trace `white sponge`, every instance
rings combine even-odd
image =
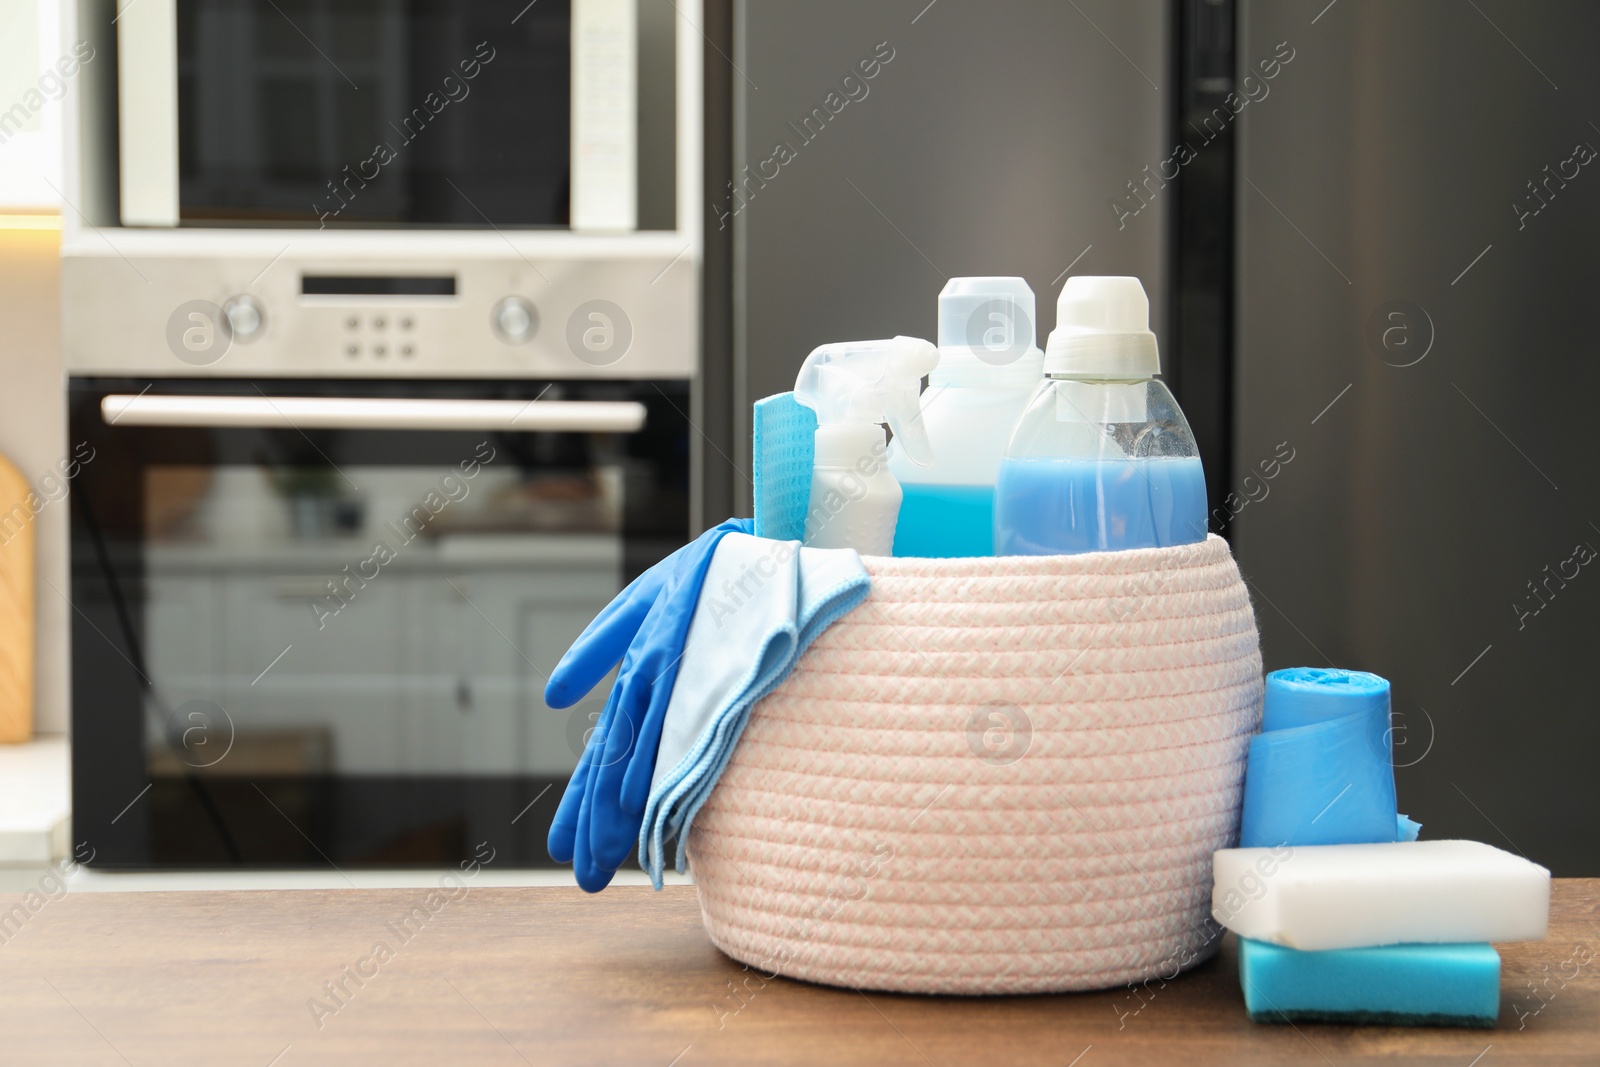
[[[1548,929],[1550,871],[1525,859],[1479,842],[1444,840],[1388,843],[1229,849],[1214,854],[1213,914],[1217,922],[1241,936],[1302,950],[1342,949],[1408,943],[1500,942],[1544,939]]]

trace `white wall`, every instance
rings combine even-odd
[[[0,101],[0,209],[58,207],[62,185],[62,115],[73,79],[63,78],[52,68],[62,53],[59,3],[54,0],[0,0]]]

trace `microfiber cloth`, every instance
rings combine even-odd
[[[1317,951],[1303,951],[1240,937],[1239,966],[1247,1010],[1254,1022],[1319,1021],[1350,1023],[1494,1027],[1499,1011],[1500,956],[1489,943],[1408,945]]]
[[[787,677],[797,659],[820,633],[867,598],[871,581],[855,550],[802,548],[797,540],[781,541],[730,533],[717,546],[688,635],[665,720],[640,837],[640,862],[659,890],[669,848],[675,848],[674,866],[681,874],[686,868],[686,846],[694,819],[724,770],[755,703]]]
[[[753,422],[753,470],[755,535],[789,542],[803,540],[814,462],[814,437],[818,424],[815,412],[797,402],[792,392],[784,392],[755,402]]]
[[[1397,814],[1390,728],[1390,685],[1385,679],[1370,673],[1328,668],[1295,668],[1271,672],[1266,679],[1262,729],[1251,741],[1244,789],[1240,847],[1373,843],[1415,839],[1419,825]]]

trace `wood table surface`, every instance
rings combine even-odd
[[[402,926],[428,889],[66,894],[0,932],[0,1064],[17,1065],[232,1065],[292,1067],[309,1064],[625,1064],[634,1067],[693,1067],[698,1064],[1071,1065],[1426,1063],[1458,1067],[1600,1063],[1600,879],[1557,881],[1547,942],[1503,945],[1502,1007],[1497,1030],[1252,1024],[1243,1012],[1231,935],[1216,958],[1140,999],[1126,989],[1100,993],[971,999],[862,993],[752,975],[714,949],[703,932],[693,888],[613,888],[595,897],[560,888],[463,888],[433,899],[434,913]],[[334,1000],[324,989],[348,968],[371,975]],[[393,949],[390,959],[372,956],[380,941]]]

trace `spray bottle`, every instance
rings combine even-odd
[[[903,493],[886,464],[887,444],[881,424],[887,422],[901,452],[915,464],[928,466],[933,454],[921,419],[920,382],[938,363],[938,349],[927,340],[898,336],[892,339],[828,344],[809,354],[796,380],[795,401],[817,412],[812,481],[806,521],[805,545],[824,548],[852,548],[864,555],[890,555]]]

